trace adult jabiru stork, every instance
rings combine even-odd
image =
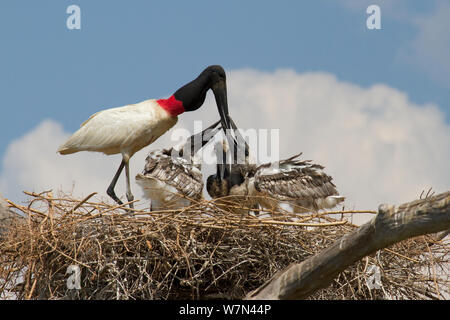
[[[284,160],[260,165],[249,163],[249,147],[240,134],[233,120],[229,118],[235,134],[245,145],[245,160],[243,164],[237,163],[226,164],[226,152],[224,148],[222,163],[217,163],[217,173],[209,176],[207,180],[207,191],[212,198],[231,196],[230,201],[240,203],[245,210],[237,210],[242,213],[258,206],[270,210],[281,211],[279,203],[287,203],[293,206],[293,210],[298,213],[307,212],[312,210],[329,209],[344,201],[345,197],[339,195],[332,181],[332,177],[323,172],[324,167],[318,164],[314,164],[309,160],[300,161],[298,158],[301,153]],[[225,139],[222,144],[226,145]]]
[[[221,121],[218,121],[201,132],[188,138],[185,143],[168,149],[159,149],[151,151],[147,156],[144,170],[135,177],[136,181],[143,191],[144,197],[151,200],[151,211],[168,208],[176,209],[188,206],[194,201],[198,201],[203,199],[203,176],[201,172],[201,157],[196,153],[209,142],[220,129],[218,125]]]
[[[126,195],[129,202],[133,201],[134,197],[131,191],[129,173],[129,160],[136,152],[152,143],[176,124],[179,115],[185,112],[194,111],[201,107],[205,100],[208,89],[213,91],[220,116],[223,130],[229,129],[226,77],[224,69],[218,65],[213,65],[206,68],[197,78],[183,86],[167,99],[152,99],[120,107],[108,109],[95,113],[86,121],[82,123],[80,127],[64,144],[59,147],[58,152],[63,155],[83,151],[91,151],[102,152],[108,155],[122,153],[121,163],[107,190],[107,194],[119,204],[123,203],[115,194],[114,189],[118,179],[124,167],[126,174]],[[226,135],[228,139],[232,140],[231,135]],[[129,207],[134,208],[131,202]]]

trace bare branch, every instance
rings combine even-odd
[[[356,230],[336,241],[332,246],[300,263],[291,265],[284,270],[276,274],[262,286],[247,295],[245,299],[305,299],[316,291],[329,285],[336,276],[358,260],[379,250],[406,239],[426,234],[441,232],[443,236],[450,227],[450,191],[438,195],[407,203],[398,207],[386,205],[380,205],[377,216]]]

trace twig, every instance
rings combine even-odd
[[[92,193],[87,196],[77,204],[71,209],[71,212],[74,212],[86,202],[93,196],[97,194],[97,192],[94,192]]]

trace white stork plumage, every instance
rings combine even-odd
[[[178,119],[178,115],[184,112],[197,110],[203,104],[208,90],[212,88],[221,119],[223,130],[229,129],[227,95],[225,70],[220,66],[216,65],[208,67],[195,79],[179,89],[167,99],[151,99],[135,104],[104,110],[96,113],[87,120],[81,126],[64,144],[59,147],[58,152],[63,155],[83,151],[91,151],[102,152],[108,155],[122,153],[122,161],[112,181],[107,190],[107,194],[114,199],[117,203],[122,204],[121,200],[116,196],[114,189],[118,179],[124,167],[126,172],[126,196],[130,203],[134,198],[131,192],[129,173],[129,160],[137,151],[150,144],[175,125]],[[134,208],[131,202],[129,207]],[[232,139],[228,134],[228,139]]]
[[[222,164],[217,163],[217,173],[208,177],[207,182],[207,190],[212,198],[231,196],[230,201],[240,203],[243,208],[256,208],[258,205],[266,209],[280,211],[280,203],[287,203],[293,206],[294,211],[298,213],[332,208],[343,201],[345,197],[339,196],[331,177],[323,171],[324,167],[320,165],[311,163],[311,160],[299,161],[301,153],[284,160],[260,165],[249,163],[249,147],[245,142],[245,160],[243,164],[226,165],[226,150],[222,151]],[[241,137],[233,120],[229,119],[237,137],[242,141]],[[238,209],[241,213],[250,211],[247,209]],[[224,139],[223,144],[227,144]]]
[[[198,134],[192,136],[183,144],[167,149],[158,149],[150,152],[147,157],[145,166],[143,172],[136,175],[136,181],[143,191],[144,197],[151,200],[151,210],[169,209],[176,209],[188,206],[194,201],[200,201],[203,197],[203,177],[201,171],[201,157],[196,153],[209,142],[220,129],[218,121]]]

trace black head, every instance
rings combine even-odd
[[[217,174],[213,174],[213,175],[208,176],[206,183],[206,188],[209,195],[213,198],[217,198],[224,197],[229,195],[229,185],[227,180],[220,179]]]
[[[226,74],[224,69],[219,65],[212,65],[208,67],[201,73],[205,73],[209,75],[211,79],[212,83],[216,83],[222,81],[226,83]]]
[[[225,140],[224,142],[216,144],[215,148],[217,160],[216,169],[217,170],[215,174],[209,176],[207,179],[206,187],[209,195],[213,198],[228,196],[232,187],[236,185],[241,185],[245,180],[243,175],[239,170],[235,170],[239,165],[227,164],[227,155],[228,148]],[[223,161],[219,161],[220,158]]]
[[[192,111],[196,110],[202,106],[205,100],[207,92],[210,88],[213,91],[221,120],[222,127],[225,132],[231,129],[230,123],[228,118],[229,114],[228,109],[226,79],[226,74],[223,68],[219,65],[213,65],[208,67],[195,79],[177,90],[174,94],[175,99],[181,101],[186,112],[187,111]],[[232,137],[228,137],[230,143],[233,143]]]
[[[217,142],[214,148],[216,155],[217,162],[216,167],[216,174],[210,175],[207,179],[206,187],[209,195],[213,198],[216,198],[228,195],[229,190],[228,183],[229,170],[226,161],[227,153],[227,145],[222,142]]]
[[[206,97],[206,94],[209,89],[213,89],[213,85],[218,90],[221,85],[226,89],[226,75],[224,69],[219,65],[212,65],[203,70],[201,74],[195,79],[182,87],[175,92],[174,95],[177,100],[182,101],[185,111],[194,111],[202,106]]]
[[[238,172],[234,172],[230,173],[226,173],[222,180],[217,173],[212,175],[208,176],[206,183],[206,188],[209,195],[213,198],[225,197],[230,195],[230,189],[236,185],[240,185],[245,182],[244,176]]]

